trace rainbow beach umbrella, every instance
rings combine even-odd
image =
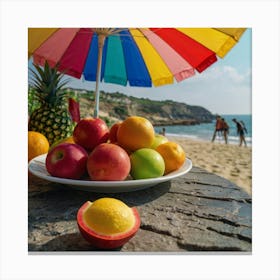
[[[71,76],[79,79],[83,76],[86,81],[96,81],[94,117],[98,117],[99,107],[99,85],[100,81],[107,83],[144,87],[160,86],[181,81],[203,71],[217,61],[217,57],[222,58],[232,49],[247,28],[28,28],[28,59],[32,56],[34,64],[43,66],[47,60],[51,68],[58,64],[60,70]]]

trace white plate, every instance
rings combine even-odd
[[[184,165],[178,170],[170,173],[164,176],[156,178],[135,180],[115,181],[102,181],[80,180],[76,180],[60,178],[51,176],[47,171],[45,165],[46,154],[38,156],[30,161],[28,167],[30,172],[36,176],[43,179],[53,182],[64,184],[66,184],[75,189],[89,191],[103,193],[110,193],[129,192],[144,189],[158,184],[163,182],[170,181],[170,180],[183,175],[190,171],[192,167],[192,163],[191,160],[186,158]]]

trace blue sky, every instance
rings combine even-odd
[[[186,103],[190,105],[198,105],[204,107],[213,113],[224,114],[251,114],[251,67],[252,35],[251,29],[247,29],[233,49],[222,59],[218,59],[218,61],[200,74],[196,71],[196,75],[179,83],[175,82],[174,84],[150,88],[132,87],[106,83],[100,83],[99,89],[108,92],[120,92],[131,96],[147,98],[155,100],[164,100],[168,99]],[[95,90],[95,82],[89,82],[72,78],[69,84],[70,87],[91,90]]]

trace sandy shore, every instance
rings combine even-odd
[[[180,137],[176,137],[166,136],[170,141],[174,141],[182,145],[186,153],[188,158],[192,160],[194,166],[200,167],[210,172],[214,173],[231,181],[238,185],[240,187],[244,189],[247,193],[252,194],[252,175],[251,171],[252,165],[252,147],[247,147],[229,144],[228,145],[220,143],[214,143],[203,141],[194,141],[186,138]]]

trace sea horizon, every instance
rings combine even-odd
[[[215,119],[210,123],[203,123],[196,125],[181,125],[163,126],[159,126],[155,127],[156,133],[159,133],[162,129],[164,127],[166,131],[166,136],[182,137],[187,138],[193,140],[207,141],[211,142],[215,127]],[[252,114],[220,114],[223,119],[227,122],[229,126],[228,143],[230,144],[239,145],[239,137],[237,134],[236,124],[231,119],[235,118],[240,121],[243,121],[248,132],[244,135],[248,146],[252,146]],[[225,143],[224,139],[222,135],[217,135],[215,141],[215,142],[220,143]]]

